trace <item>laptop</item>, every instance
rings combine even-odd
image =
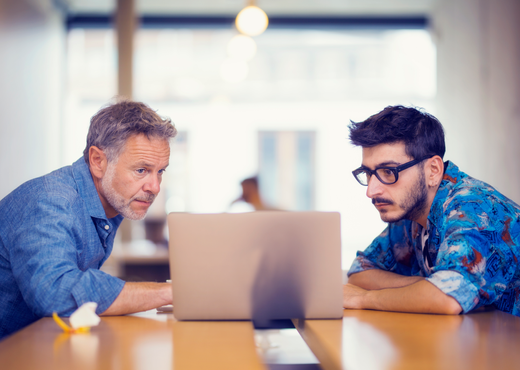
[[[295,318],[318,319],[339,318],[343,316],[340,222],[340,214],[335,212],[314,212],[258,211],[260,212],[211,214],[169,213],[168,218],[171,278],[173,295],[173,313],[177,320],[251,320],[264,321]]]

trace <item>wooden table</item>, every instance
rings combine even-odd
[[[103,317],[101,323],[88,334],[64,334],[50,318],[44,318],[0,342],[0,368],[5,369],[155,369],[265,369],[255,347],[253,327],[250,322],[178,322],[171,314],[158,314],[153,310],[140,314],[118,317]],[[498,311],[482,312],[458,316],[448,316],[345,310],[343,320],[294,320],[295,325],[320,362],[323,369],[511,369],[520,368],[520,318]]]
[[[295,320],[295,326],[318,359],[324,370],[341,369],[422,369],[520,369],[520,318],[500,311],[483,311],[464,315],[452,316],[396,313],[375,311],[345,310],[343,320]]]
[[[265,369],[256,351],[254,340],[254,329],[251,323],[246,321],[224,322],[179,322],[170,314],[159,314],[152,310],[144,313],[126,316],[103,317],[101,323],[88,334],[65,334],[54,322],[52,318],[44,318],[16,333],[0,343],[0,368],[7,370],[36,369],[40,370],[53,369],[81,370],[85,369],[131,369],[135,370],[146,369],[160,370],[165,369],[257,369]]]

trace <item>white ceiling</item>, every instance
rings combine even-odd
[[[369,16],[426,15],[430,13],[436,0],[257,0],[256,2],[268,15],[323,16],[349,16],[364,15]],[[248,0],[135,0],[138,13],[152,15],[235,15],[247,4]],[[110,14],[115,10],[116,0],[60,0],[66,3],[70,14]]]

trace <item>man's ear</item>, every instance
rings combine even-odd
[[[428,186],[432,187],[436,187],[441,183],[444,173],[444,162],[440,156],[437,155],[433,157],[428,161],[428,176],[427,180]]]
[[[104,176],[106,169],[108,165],[108,160],[105,154],[102,150],[95,146],[91,146],[89,149],[89,158],[90,170],[93,176],[100,180]]]

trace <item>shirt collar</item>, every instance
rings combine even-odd
[[[439,227],[438,223],[443,213],[443,206],[446,199],[453,188],[461,179],[462,174],[457,166],[449,161],[444,162],[445,170],[443,178],[438,189],[431,207],[430,212],[428,216],[428,220],[434,225],[438,228]]]
[[[89,169],[83,157],[82,157],[72,164],[72,170],[74,179],[77,185],[78,191],[85,204],[86,209],[91,217],[106,220],[108,221],[105,211],[103,207]],[[123,218],[121,214],[111,219],[115,226],[118,226],[121,222]]]

